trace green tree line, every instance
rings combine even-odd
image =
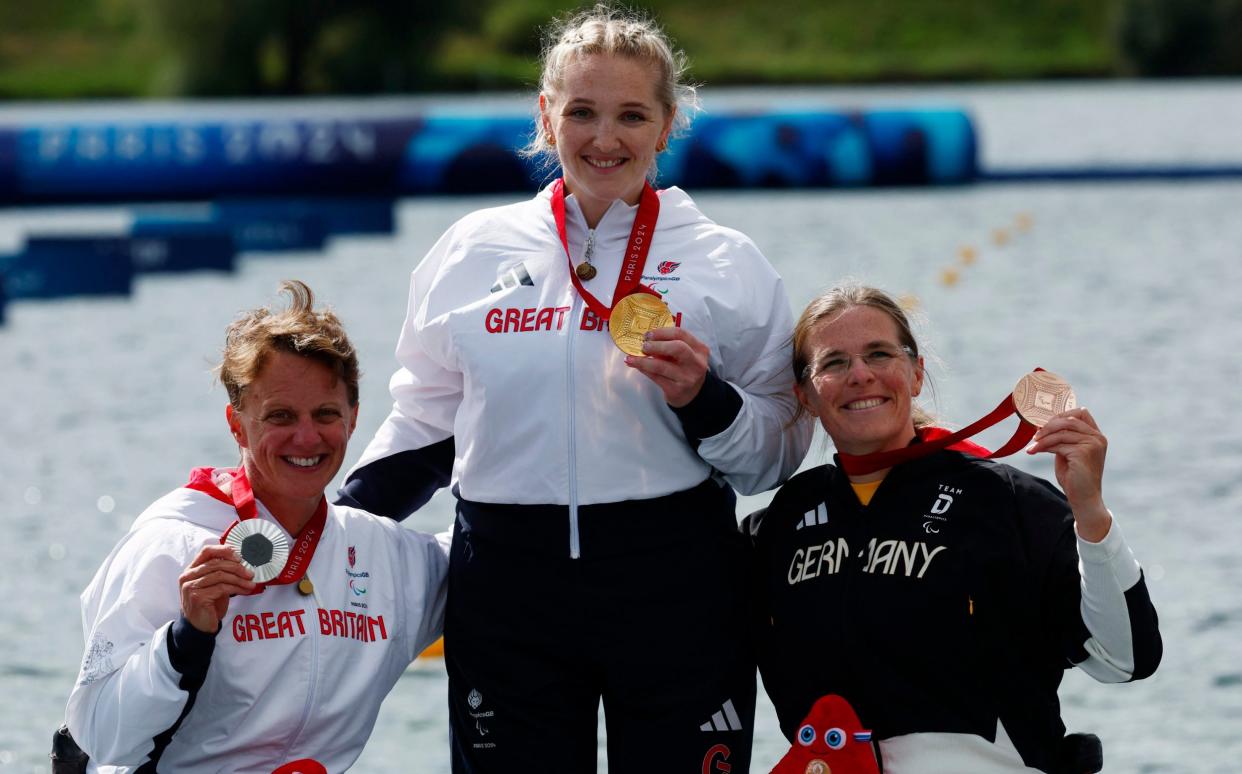
[[[0,4],[0,99],[120,97],[374,94],[531,88],[536,79],[540,28],[552,17],[579,5],[553,0],[203,0],[44,0]],[[906,82],[1138,76],[1159,77],[1242,74],[1242,0],[768,0],[648,0],[635,5],[653,13],[690,56],[694,79],[711,84]]]

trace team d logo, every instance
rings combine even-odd
[[[658,264],[657,269],[660,274],[665,275],[669,274],[676,270],[680,266],[680,262],[668,261],[663,261]]]

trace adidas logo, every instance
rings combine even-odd
[[[498,276],[496,283],[490,288],[490,292],[497,292],[503,289],[515,287],[522,285],[534,287],[534,283],[523,263],[519,263],[515,266]]]
[[[809,511],[804,514],[803,520],[796,525],[796,530],[801,530],[804,526],[808,527],[827,524],[828,518],[825,503],[820,503],[815,510]]]
[[[700,730],[704,732],[723,731],[742,731],[743,727],[731,700],[725,700],[721,710],[713,713],[711,720],[701,725]]]

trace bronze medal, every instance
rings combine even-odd
[[[1042,427],[1058,414],[1076,407],[1076,396],[1068,383],[1058,375],[1045,371],[1036,371],[1023,376],[1013,390],[1012,397],[1014,405],[1020,416],[1032,425]]]
[[[298,581],[297,586],[298,591],[303,595],[308,596],[314,593],[314,589],[313,584],[309,578],[304,576],[303,578]]]
[[[584,281],[588,281],[595,277],[597,273],[596,269],[592,264],[585,262],[580,264],[576,267],[575,272],[579,279]]]
[[[619,349],[631,355],[643,356],[642,347],[646,333],[653,329],[672,326],[673,318],[668,306],[660,299],[648,293],[638,292],[624,297],[618,301],[612,309],[609,321],[609,333]]]

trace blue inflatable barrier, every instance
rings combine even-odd
[[[661,159],[661,181],[690,188],[823,187],[886,185],[958,184],[972,181],[977,173],[975,136],[969,118],[961,111],[879,111],[867,113],[770,113],[747,116],[706,116],[698,119],[692,136],[673,142],[665,159]]]
[[[531,190],[557,174],[518,154],[533,132],[533,118],[529,114],[475,115],[432,111],[403,118],[342,120],[271,118],[228,121],[168,121],[30,125],[0,129],[0,201],[192,200],[282,195],[305,198],[309,192],[341,204],[344,198]],[[662,161],[662,184],[707,187],[915,185],[969,182],[978,174],[975,133],[969,117],[961,110],[913,110],[905,111],[817,111],[701,115],[688,135],[675,141]]]
[[[5,293],[9,299],[51,298],[86,295],[130,295],[135,271],[131,257],[129,239],[124,237],[53,236],[28,238],[25,251],[16,255],[0,257],[0,272],[4,276]]]
[[[518,152],[531,138],[534,120],[529,116],[430,116],[423,121],[418,131],[407,143],[400,170],[399,191],[410,194],[460,194],[537,189],[543,180],[555,177],[555,172],[540,174],[538,162],[520,157]]]
[[[20,201],[202,199],[232,195],[376,192],[392,192],[405,145],[421,124],[418,119],[349,121],[295,120],[273,117],[265,120],[157,122],[118,121],[114,123],[53,124],[0,129],[0,198]]]

